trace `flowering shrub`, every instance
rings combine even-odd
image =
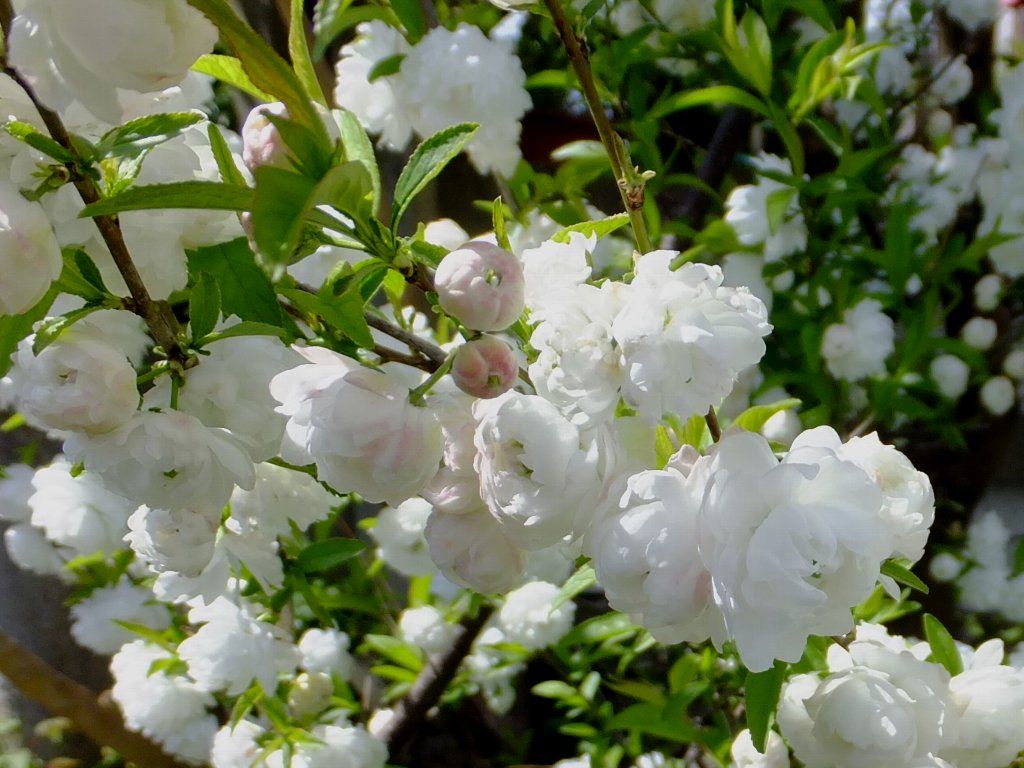
[[[82,730],[138,765],[210,765],[214,768],[427,765],[427,740],[441,738],[449,763],[846,768],[1008,768],[1024,748],[1024,661],[1003,644],[1020,638],[1023,557],[998,514],[977,518],[961,546],[953,504],[963,489],[917,470],[974,445],[1013,407],[1024,371],[1020,332],[1024,218],[1020,12],[991,0],[866,0],[861,9],[829,0],[381,2],[280,3],[288,34],[284,58],[223,0],[20,0],[0,5],[6,39],[0,168],[0,402],[13,413],[4,429],[34,428],[62,447],[56,458],[7,466],[0,479],[6,550],[18,566],[68,583],[73,639],[109,659],[122,726],[79,706]],[[962,645],[921,603],[930,588],[911,568],[927,557],[931,583],[953,582],[965,613]],[[55,675],[0,634],[0,671],[32,690],[28,668]],[[490,196],[458,220],[419,221],[433,184],[446,213],[456,197]]]

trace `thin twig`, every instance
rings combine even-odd
[[[712,405],[705,417],[712,439],[715,443],[719,442],[722,436],[722,430],[714,407]]]
[[[373,350],[373,354],[379,358],[382,362],[387,363],[393,362],[402,364],[421,369],[428,372],[432,372],[436,369],[433,363],[418,353],[412,354],[407,354],[393,350],[379,344],[374,346]]]
[[[469,653],[475,640],[489,619],[493,609],[486,607],[480,609],[475,617],[465,619],[461,624],[461,629],[452,646],[442,657],[428,662],[417,678],[409,692],[394,708],[394,715],[378,735],[387,745],[390,753],[394,757],[409,742],[425,719],[428,713],[437,703],[457,673],[462,662]]]
[[[561,5],[560,0],[544,0],[567,53],[610,163],[625,209],[629,216],[636,241],[641,252],[646,253],[653,250],[643,215],[644,191],[643,183],[634,180],[635,174],[624,154],[622,139],[616,134],[606,113],[590,64],[585,38],[575,32]]]
[[[126,730],[119,710],[88,689],[52,667],[5,633],[0,632],[0,672],[26,697],[42,706],[55,716],[65,717],[73,723],[76,729],[98,746],[108,746],[114,749],[128,762],[149,768],[184,768],[183,764],[166,754],[154,744],[139,734]]]
[[[195,364],[195,359],[188,356],[178,342],[179,326],[168,305],[153,300],[145,286],[128,249],[116,218],[109,216],[95,216],[93,219],[130,293],[132,300],[128,306],[145,320],[155,340],[164,350],[168,359],[186,368]],[[101,196],[93,180],[79,171],[83,162],[66,128],[58,115],[44,106],[31,87],[17,71],[8,67],[4,71],[21,86],[37,110],[51,137],[73,156],[74,160],[66,165],[71,179],[85,205],[99,202]]]
[[[374,313],[368,311],[363,314],[368,325],[394,338],[425,357],[431,365],[430,371],[435,370],[445,363],[448,354],[439,347],[427,341]]]

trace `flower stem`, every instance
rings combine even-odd
[[[454,357],[454,352],[446,357],[443,363],[423,382],[413,390],[410,391],[409,399],[415,405],[423,405],[425,397],[434,386],[448,373],[451,368]]]
[[[605,149],[626,211],[629,216],[637,246],[643,254],[653,250],[643,215],[644,187],[642,180],[638,179],[629,159],[622,139],[614,130],[606,113],[590,63],[585,37],[575,32],[559,0],[544,0],[559,35],[563,43],[600,137]]]

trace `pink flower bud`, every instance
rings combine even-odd
[[[471,329],[483,331],[500,331],[514,323],[523,311],[525,286],[522,266],[514,255],[495,245],[481,241],[472,241],[445,256],[436,271],[435,284],[441,308]]]
[[[463,345],[457,350],[453,361],[451,373],[456,385],[464,392],[474,397],[489,399],[499,396],[511,388],[516,383],[518,372],[518,365],[512,350],[504,341],[492,336],[482,336]]]
[[[267,115],[288,119],[288,113],[284,104],[278,102],[259,106],[250,111],[241,130],[243,145],[243,161],[251,172],[264,165],[285,166],[289,150],[276,127]]]

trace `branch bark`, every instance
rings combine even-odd
[[[585,38],[575,32],[561,5],[561,0],[544,0],[559,35],[565,48],[603,145],[608,156],[624,207],[629,217],[638,247],[643,254],[653,250],[643,217],[644,185],[634,179],[635,174],[625,154],[622,140],[614,130],[606,112],[590,64]]]
[[[81,733],[98,745],[113,747],[126,761],[148,768],[185,768],[184,764],[169,756],[144,737],[125,728],[121,714],[116,707],[98,697],[91,691],[50,666],[40,658],[23,647],[7,634],[0,632],[0,673],[28,698],[44,707],[54,715],[68,718]]]
[[[153,300],[145,286],[128,250],[116,218],[109,216],[97,216],[93,219],[131,295],[131,309],[145,320],[156,342],[163,348],[168,359],[187,369],[196,362],[184,352],[178,341],[179,326],[168,305]],[[25,92],[37,110],[51,137],[74,157],[75,161],[67,166],[73,183],[84,203],[88,205],[100,200],[101,196],[93,180],[80,172],[81,158],[59,116],[43,105],[28,82],[14,69],[8,67],[4,70]]]
[[[429,662],[422,671],[409,692],[394,708],[394,715],[378,735],[386,744],[393,758],[409,742],[424,721],[430,709],[434,707],[456,675],[463,660],[469,653],[475,640],[491,616],[493,608],[481,608],[475,617],[463,620],[460,632],[448,652],[434,663]]]
[[[365,312],[365,318],[368,325],[388,335],[404,344],[427,359],[432,366],[431,370],[435,370],[446,362],[447,354],[439,347],[371,312]]]

